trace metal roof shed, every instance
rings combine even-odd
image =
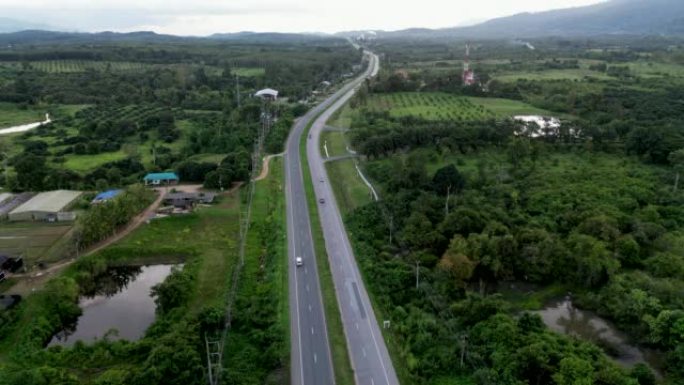
[[[278,96],[278,92],[279,91],[268,88],[259,91],[255,93],[255,96],[258,97],[265,99],[269,99],[276,100]]]
[[[65,211],[82,193],[78,191],[64,190],[55,190],[52,191],[40,193],[35,196],[26,202],[22,204],[9,213],[9,218],[11,221],[32,220],[47,220],[52,218],[56,219],[57,213]]]
[[[110,200],[114,198],[123,192],[123,190],[119,189],[113,189],[115,190],[110,190],[102,192],[96,195],[92,202],[90,202],[95,204],[105,202]]]
[[[148,173],[144,178],[145,185],[175,184],[179,182],[179,178],[177,174],[172,172],[165,172],[161,173]]]

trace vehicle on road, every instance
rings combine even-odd
[[[325,203],[325,199],[324,198],[320,198],[319,201],[319,203],[324,204]]]
[[[303,265],[303,261],[302,257],[296,257],[295,262],[296,266],[298,267]]]
[[[324,178],[322,177],[318,180],[322,183],[324,182]]]

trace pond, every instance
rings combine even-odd
[[[555,331],[594,343],[603,348],[606,353],[622,366],[629,368],[639,363],[644,363],[651,367],[656,373],[660,374],[658,369],[662,367],[662,354],[653,350],[636,346],[629,342],[629,337],[615,328],[612,324],[592,312],[575,308],[570,297],[566,297],[548,304],[543,310],[535,312],[541,316],[546,326]]]
[[[109,339],[124,339],[133,341],[142,337],[145,331],[155,319],[156,306],[151,295],[151,288],[165,279],[171,272],[173,267],[178,265],[150,265],[152,266],[133,267],[129,266],[111,268],[96,279],[96,285],[88,294],[81,297],[79,304],[82,310],[82,314],[74,324],[54,336],[48,346],[60,345],[65,346],[71,346],[77,341],[89,342],[100,339],[112,329],[116,329],[116,334],[108,334]]]

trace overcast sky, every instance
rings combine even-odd
[[[118,31],[146,30],[181,35],[206,35],[218,32],[255,31],[298,32],[332,32],[362,29],[376,29],[393,30],[414,27],[436,28],[470,24],[496,17],[509,15],[521,12],[533,12],[598,3],[602,0],[418,0],[409,2],[404,0],[195,0],[0,0],[0,16],[14,18],[51,25],[72,30],[87,31],[113,30]]]

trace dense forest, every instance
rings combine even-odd
[[[498,60],[482,61],[479,85],[463,88],[452,48],[436,41],[411,50],[397,49],[396,42],[377,42],[377,50],[385,50],[389,64],[376,81],[370,83],[351,101],[350,144],[363,155],[362,167],[379,189],[381,200],[355,208],[345,219],[368,285],[385,317],[393,320],[394,356],[402,378],[412,383],[434,383],[452,377],[480,384],[626,384],[680,383],[684,378],[684,196],[679,182],[684,154],[683,78],[666,75],[647,77],[636,71],[647,48],[626,49],[619,54],[599,50],[600,43],[533,42],[538,50],[498,43],[476,43],[475,57],[490,54]],[[383,93],[434,92],[522,101],[562,118],[560,128],[544,128],[501,117],[478,120],[427,119],[419,114],[398,117],[390,107],[385,111],[372,110],[369,103]],[[538,313],[545,301],[566,294],[581,309],[590,310],[610,320],[640,345],[661,353],[659,374],[643,363],[624,370],[611,359],[612,349],[550,331]],[[649,49],[649,60],[683,64],[681,50],[672,51],[671,40]],[[568,81],[580,67],[590,75]],[[510,291],[509,287],[527,287],[527,291]],[[522,73],[519,79],[509,79],[514,72]]]

